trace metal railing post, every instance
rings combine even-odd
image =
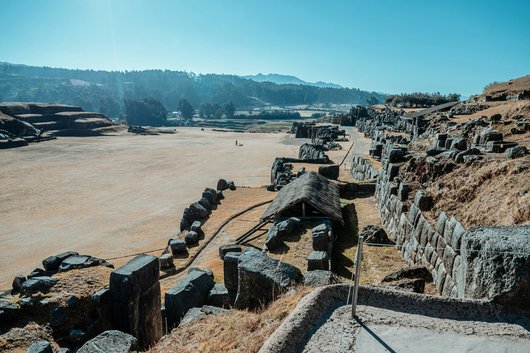
[[[363,240],[363,236],[359,236],[358,240],[358,244],[356,253],[355,268],[354,288],[352,304],[352,317],[356,317],[356,309],[358,297],[358,290],[360,278],[360,274],[362,255]]]

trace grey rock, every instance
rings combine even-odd
[[[160,268],[162,269],[166,269],[174,267],[174,265],[173,258],[171,254],[164,254],[159,257],[160,264]]]
[[[20,291],[25,294],[30,294],[38,292],[46,292],[50,290],[54,285],[58,283],[58,280],[51,277],[45,276],[40,276],[36,277],[33,277],[22,283]]]
[[[400,183],[398,190],[398,195],[397,195],[400,201],[406,201],[408,198],[409,194],[412,189],[410,185],[405,183]]]
[[[224,259],[224,256],[229,252],[242,252],[242,247],[236,244],[224,244],[219,247],[219,255],[221,259]]]
[[[467,230],[462,237],[462,247],[461,260],[467,272],[465,274],[465,293],[466,297],[481,299],[489,299],[502,304],[510,308],[530,309],[530,226],[501,226],[497,227],[478,227]]]
[[[319,174],[329,179],[336,180],[339,176],[339,166],[337,165],[321,165],[323,166],[319,166],[318,173]]]
[[[522,146],[515,146],[517,147],[512,147],[508,148],[505,152],[506,157],[510,158],[511,159],[519,158],[529,154],[530,153],[528,149],[526,147]]]
[[[47,341],[39,341],[34,343],[27,349],[26,353],[53,353],[53,350],[51,344]]]
[[[393,244],[393,242],[389,239],[387,234],[384,229],[378,226],[374,225],[369,225],[364,227],[360,235],[363,236],[364,242],[368,243],[379,244]]]
[[[326,270],[315,270],[311,271],[303,273],[304,279],[304,285],[311,286],[323,286],[338,283],[340,282],[337,276],[333,272]]]
[[[212,277],[211,278],[213,282],[215,280],[213,271],[211,269],[207,268],[203,268],[192,266],[188,268],[188,274],[192,273],[194,271],[198,271],[205,272],[208,276]]]
[[[187,252],[186,242],[184,240],[178,239],[171,239],[169,245],[173,256],[177,256],[179,255],[186,254]]]
[[[403,149],[397,148],[391,149],[388,155],[388,162],[391,163],[399,163],[404,161],[405,152]]]
[[[76,255],[80,255],[76,252],[70,251],[53,256],[51,256],[47,258],[42,261],[43,266],[46,271],[57,271],[62,261],[71,256]]]
[[[198,202],[199,204],[205,208],[208,212],[209,213],[211,213],[213,206],[208,199],[204,198],[201,198]]]
[[[458,150],[463,151],[467,149],[467,143],[466,139],[462,138],[454,138],[451,143],[450,148],[452,150]]]
[[[217,196],[217,190],[215,190],[211,188],[206,188],[202,194],[202,197],[207,199],[210,203],[211,205],[215,205],[218,203]]]
[[[205,272],[201,271],[192,271],[191,273],[168,291],[165,295],[165,305],[168,327],[172,328],[178,325],[188,310],[194,307],[200,307],[205,304],[210,291],[214,285],[212,278]]]
[[[230,308],[236,298],[232,295],[230,293],[224,285],[220,284],[215,284],[213,288],[210,291],[206,303],[211,306],[223,308]]]
[[[218,180],[216,188],[219,191],[223,191],[227,189],[228,189],[228,184],[226,180],[221,178],[221,179]]]
[[[228,181],[228,189],[232,191],[235,191],[236,189],[236,187],[234,181]]]
[[[308,264],[307,269],[308,271],[317,270],[329,270],[330,268],[330,260],[329,253],[326,251],[313,251],[308,255],[307,260]]]
[[[85,343],[76,353],[127,353],[135,351],[139,348],[137,339],[132,335],[115,330],[110,330],[102,333]]]
[[[235,307],[241,309],[246,308],[251,309],[255,309],[267,304],[290,287],[303,281],[303,277],[299,269],[291,265],[284,262],[280,262],[258,251],[253,250],[249,251],[248,250],[239,255],[238,274],[238,289],[235,303]]]
[[[383,278],[382,282],[388,282],[397,281],[405,279],[413,279],[420,278],[427,282],[432,282],[433,280],[432,276],[430,272],[426,267],[422,266],[411,266],[413,267],[408,267],[400,269],[387,275]]]
[[[12,287],[13,289],[18,291],[21,289],[21,285],[26,281],[26,277],[23,275],[18,275],[16,276],[15,276],[12,283]]]
[[[204,235],[204,233],[202,229],[201,222],[199,221],[194,221],[190,227],[190,231],[196,232],[198,235],[200,240]]]
[[[224,279],[224,284],[228,291],[232,292],[236,292],[238,288],[238,268],[239,256],[242,254],[239,252],[229,252],[224,255],[223,261]]]
[[[159,340],[162,335],[161,294],[159,278],[160,274],[160,268],[159,259],[154,256],[142,254],[137,256],[121,267],[111,272],[109,289],[112,297],[112,327],[131,334],[137,338],[140,349],[145,349]]]
[[[185,242],[188,246],[197,244],[199,239],[199,235],[195,232],[193,231],[189,231],[185,236],[184,241],[185,239]]]
[[[400,280],[393,282],[386,282],[385,285],[392,288],[409,292],[418,293],[424,293],[425,285],[425,280],[420,278],[415,278],[413,279],[406,279]]]
[[[191,308],[182,319],[179,325],[180,326],[187,324],[194,321],[200,320],[207,317],[212,316],[216,316],[225,314],[229,312],[229,310],[214,306],[204,305],[205,306]]]
[[[44,270],[39,268],[36,268],[27,275],[28,279],[35,277],[46,276],[47,274],[48,273]]]
[[[302,225],[301,220],[295,217],[291,217],[286,220],[279,222],[275,225],[278,230],[278,235],[281,237],[288,235],[296,230]]]
[[[312,246],[313,250],[318,251],[329,251],[332,245],[331,226],[327,223],[322,223],[312,229]]]

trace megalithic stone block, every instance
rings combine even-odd
[[[159,340],[162,334],[161,295],[159,276],[160,265],[157,257],[143,254],[136,257],[123,266],[112,272],[110,278],[110,289],[112,297],[112,320],[113,328],[137,337],[140,349],[145,349]]]

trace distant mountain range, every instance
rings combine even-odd
[[[318,87],[325,88],[336,88],[338,89],[345,88],[337,84],[320,81],[312,83],[303,80],[295,76],[278,74],[265,74],[259,73],[256,75],[248,75],[242,77],[258,82],[270,82],[278,84],[288,84],[305,85]]]
[[[383,101],[387,96],[380,93],[361,90],[357,88],[344,88],[337,85],[321,82],[309,83],[293,76],[271,74],[242,77],[234,75],[206,74],[198,75],[183,71],[159,70],[123,71],[82,70],[32,66],[0,62],[0,101],[63,103],[82,107],[86,111],[99,112],[116,119],[124,114],[124,101],[151,98],[158,100],[170,111],[177,110],[181,99],[187,99],[196,110],[206,103],[223,105],[231,101],[239,111],[257,107],[270,106],[284,107],[298,105],[329,104],[364,104]]]

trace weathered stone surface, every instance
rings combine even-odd
[[[237,292],[238,286],[238,265],[239,259],[238,259],[241,254],[240,252],[229,252],[225,254],[224,259],[223,265],[224,273],[224,284],[228,291],[233,292]]]
[[[388,154],[388,162],[391,163],[396,163],[403,162],[404,160],[405,152],[403,149],[397,148],[393,148]]]
[[[186,254],[187,252],[186,242],[184,240],[178,239],[172,239],[169,244],[173,256],[181,255],[182,254]]]
[[[188,310],[193,307],[200,307],[205,304],[209,293],[215,284],[212,279],[206,272],[200,271],[192,271],[189,275],[179,282],[165,294],[165,305],[168,327],[172,328],[178,325]]]
[[[46,276],[47,274],[48,273],[44,270],[39,268],[36,268],[27,275],[28,279],[36,277]]]
[[[207,317],[212,316],[216,316],[225,314],[229,312],[229,310],[214,306],[204,305],[205,306],[191,308],[182,319],[179,325],[180,326],[187,324],[194,321],[200,320]]]
[[[174,267],[174,265],[173,258],[171,254],[164,254],[159,257],[160,264],[160,268],[162,269],[166,269]]]
[[[242,252],[242,247],[236,244],[224,244],[219,247],[219,255],[221,259],[224,259],[224,257],[227,253],[232,252]]]
[[[329,270],[330,268],[330,261],[329,252],[327,251],[313,251],[308,255],[307,259],[308,265],[307,267],[308,271],[317,270]]]
[[[486,298],[513,308],[530,308],[530,226],[504,226],[500,227],[480,227],[467,230],[463,236],[462,253],[462,260],[467,271],[465,275],[465,296],[472,298]]]
[[[323,166],[319,166],[318,173],[319,174],[329,179],[336,180],[339,176],[339,166],[337,165],[321,165]]]
[[[38,276],[30,278],[21,285],[21,292],[25,294],[29,294],[39,292],[46,292],[58,282],[58,280],[51,277],[45,276]]]
[[[61,262],[70,256],[76,255],[80,255],[76,252],[68,251],[70,252],[65,252],[57,255],[48,257],[42,261],[43,266],[46,271],[58,271],[60,264],[61,266]]]
[[[190,230],[185,236],[184,241],[185,239],[185,242],[188,246],[197,244],[199,239],[199,235],[194,231],[192,231]]]
[[[267,304],[291,286],[298,283],[302,282],[303,277],[299,269],[291,265],[284,262],[280,262],[258,251],[245,251],[239,256],[238,273],[238,289],[235,304],[235,308],[244,308],[255,309]]]
[[[414,266],[410,267],[407,267],[391,273],[387,275],[383,278],[382,282],[389,282],[396,281],[404,279],[410,279],[421,278],[426,282],[430,282],[433,280],[432,276],[430,272],[426,267],[422,266]]]
[[[511,147],[507,149],[506,148],[505,154],[507,158],[513,159],[523,157],[528,154],[530,153],[528,149],[524,146],[518,146],[514,147]]]
[[[400,201],[406,201],[408,198],[409,194],[412,189],[410,185],[405,183],[400,183],[398,190],[398,195],[397,195]]]
[[[379,244],[393,244],[393,242],[389,239],[387,234],[384,229],[378,226],[374,225],[369,225],[365,226],[359,236],[364,236],[364,242],[368,243]]]
[[[23,275],[18,275],[14,277],[12,284],[12,288],[15,290],[19,291],[21,288],[22,282],[23,284],[26,280],[26,277]]]
[[[211,278],[213,282],[215,280],[213,271],[211,269],[207,268],[203,268],[192,266],[188,268],[188,274],[192,273],[194,271],[201,271],[207,273]]]
[[[139,347],[137,339],[132,335],[116,330],[110,330],[102,333],[85,343],[76,353],[127,353],[136,351]]]
[[[51,344],[47,341],[39,341],[34,343],[27,349],[26,353],[53,353],[53,350]]]
[[[223,191],[227,189],[228,189],[228,184],[226,180],[221,178],[221,179],[218,180],[216,188],[219,191]]]
[[[438,234],[439,236],[443,236],[445,225],[446,220],[447,222],[447,215],[442,211],[439,215],[438,219],[435,225],[435,230]]]
[[[278,234],[281,238],[282,237],[286,236],[297,230],[301,225],[302,224],[299,218],[293,217],[291,217],[283,221],[276,223],[275,225],[278,230]]]
[[[143,254],[136,257],[123,266],[112,272],[110,278],[110,284],[109,288],[111,292],[113,305],[112,317],[113,327],[121,331],[134,335],[138,340],[139,347],[143,349],[159,340],[162,335],[162,324],[159,274],[160,266],[158,257]]]
[[[330,251],[332,244],[332,230],[331,225],[327,222],[325,222],[320,224],[312,229],[312,246],[313,250],[320,251]]]
[[[337,276],[333,272],[326,270],[314,270],[312,271],[308,271],[303,273],[304,279],[304,285],[311,286],[323,286],[331,284],[339,283],[340,282]]]
[[[231,295],[225,286],[221,284],[215,284],[213,288],[209,292],[206,304],[211,306],[225,308],[230,308],[231,304],[232,306],[235,299],[235,296]]]
[[[450,148],[450,149],[454,150],[458,150],[463,151],[467,149],[467,143],[466,139],[462,138],[454,138],[451,143]]]
[[[204,233],[202,229],[201,222],[199,221],[194,221],[190,227],[190,231],[192,231],[198,234],[200,240],[202,237],[203,239]]]

